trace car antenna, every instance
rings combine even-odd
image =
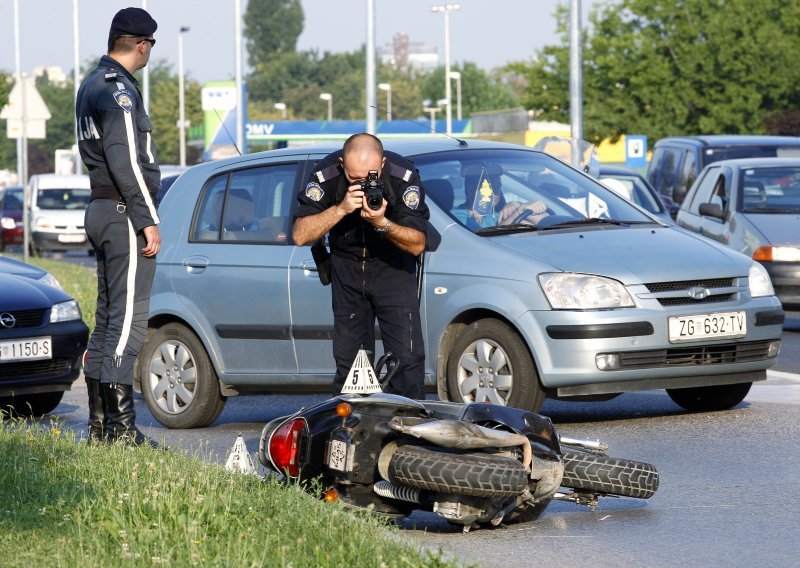
[[[228,136],[231,140],[236,151],[239,156],[242,156],[242,152],[238,147],[235,140],[228,130],[218,112],[216,108],[213,109],[218,119],[220,124],[225,131]]]
[[[425,127],[418,122],[402,116],[397,116],[387,110],[375,105],[370,105],[370,107],[381,113],[386,114],[391,117],[406,121],[418,126],[425,128],[433,132],[447,137],[458,142],[460,147],[467,147],[468,145],[464,139],[457,138],[449,134],[442,132],[431,126]]]

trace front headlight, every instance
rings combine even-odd
[[[82,316],[78,303],[74,300],[71,300],[55,304],[51,308],[50,322],[53,323],[76,320],[80,320]]]
[[[771,280],[767,271],[761,264],[754,262],[749,269],[748,284],[751,295],[752,298],[774,295],[774,289],[772,285]]]
[[[593,275],[574,273],[546,273],[539,275],[539,282],[550,304],[553,309],[601,309],[633,307],[634,303],[631,297],[623,285],[619,282],[609,278]]]
[[[0,226],[4,229],[10,230],[15,229],[16,223],[14,219],[10,217],[2,217],[0,220]]]
[[[45,273],[39,280],[41,282],[45,284],[58,289],[63,290],[63,288],[60,283],[53,275],[49,273]]]

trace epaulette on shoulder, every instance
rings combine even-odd
[[[318,182],[321,183],[325,182],[340,176],[341,172],[338,162],[333,164],[315,172],[314,174],[317,178]]]
[[[390,176],[401,179],[406,182],[410,180],[413,174],[411,170],[402,166],[390,162]]]
[[[110,70],[104,74],[104,79],[107,81],[116,81],[118,76],[117,72],[112,69],[113,70]]]

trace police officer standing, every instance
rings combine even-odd
[[[158,25],[146,11],[139,8],[125,8],[116,13],[112,21],[108,39],[108,52],[81,85],[77,96],[76,109],[80,155],[90,175],[91,201],[85,213],[85,228],[96,255],[98,284],[96,326],[89,342],[84,372],[89,398],[89,441],[121,441],[134,445],[155,444],[136,428],[133,395],[134,363],[145,336],[149,306],[150,291],[160,244],[155,198],[160,182],[160,172],[152,134],[152,124],[144,108],[137,81],[132,73],[146,66],[156,40],[152,37]]]
[[[416,399],[424,399],[424,347],[421,329],[417,288],[417,258],[425,249],[429,213],[416,169],[410,161],[397,154],[384,151],[381,141],[373,135],[362,133],[351,136],[340,150],[329,155],[318,164],[309,181],[298,197],[300,204],[293,232],[294,244],[303,245],[319,240],[329,233],[332,294],[334,321],[333,351],[336,364],[333,392],[339,394],[360,347],[374,352],[374,330],[377,317],[385,351],[398,356],[399,365],[386,391]],[[377,209],[370,208],[361,182],[369,178],[370,172],[375,172],[384,185],[384,196]]]

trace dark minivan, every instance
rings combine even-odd
[[[664,138],[656,142],[647,172],[647,179],[660,194],[670,199],[675,206],[670,214],[674,217],[688,190],[703,168],[710,163],[729,159],[767,157],[800,157],[800,137],[756,135],[702,135],[700,136],[681,136]]]

